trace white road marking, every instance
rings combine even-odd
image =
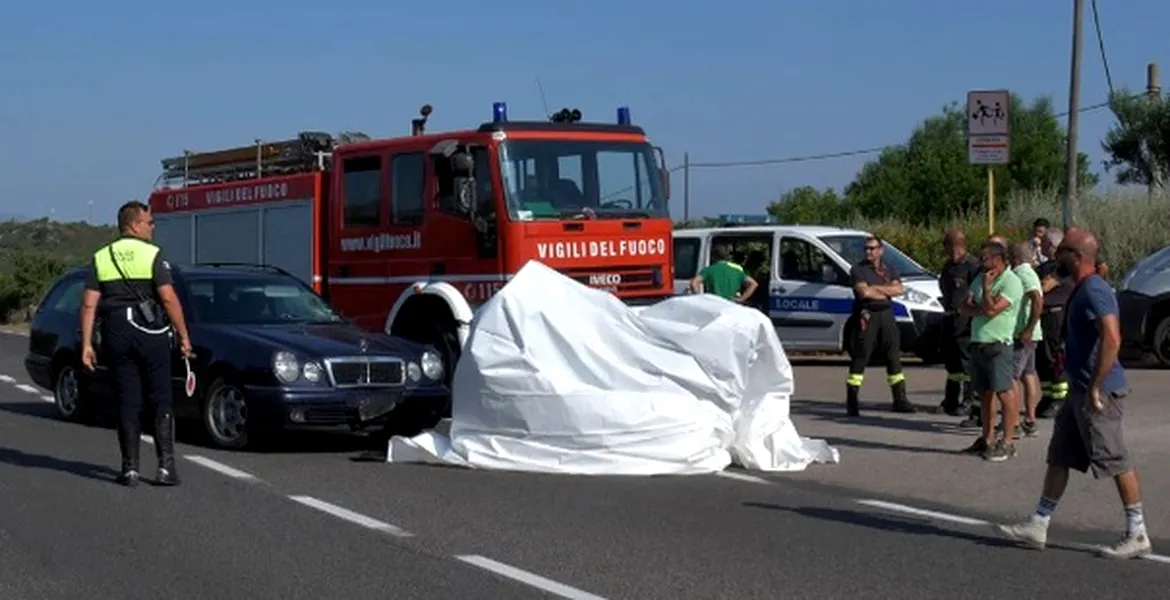
[[[905,513],[937,520],[946,521],[970,526],[991,527],[991,523],[985,520],[924,509],[895,503],[869,499],[858,499],[858,503],[870,507]],[[1100,549],[1100,545],[1087,544],[1075,542],[1048,541],[1050,546],[1058,546],[1091,552],[1095,552]],[[1151,554],[1140,558],[1147,560],[1166,564],[1170,564],[1170,556]]]
[[[40,390],[30,385],[24,384],[17,384],[15,387],[25,392],[32,394],[40,394]]]
[[[47,403],[54,404],[55,404],[55,397],[51,395],[41,395],[41,399]]]
[[[605,598],[540,576],[530,572],[478,555],[458,555],[454,557],[461,561],[556,595],[567,600],[606,600]]]
[[[914,515],[927,518],[972,526],[991,526],[988,521],[958,515],[923,509],[901,504],[869,499],[860,499],[855,502],[866,506]]]
[[[730,479],[759,484],[769,484],[772,483],[768,480],[760,477],[733,471],[721,471],[714,474],[717,476]]]
[[[155,443],[153,437],[147,434],[142,434],[141,433],[140,438],[143,442],[153,445]]]
[[[183,457],[194,463],[229,477],[236,479],[248,481],[258,481],[258,478],[251,474],[237,469],[209,458],[199,455],[186,455]]]
[[[0,375],[0,382],[9,383],[13,383],[17,380],[16,379],[10,376],[6,375]]]
[[[369,529],[398,537],[413,537],[411,533],[393,525],[309,496],[297,495],[289,495],[289,499],[301,504],[321,511],[336,517]]]

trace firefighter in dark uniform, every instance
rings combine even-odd
[[[939,278],[939,285],[945,314],[942,322],[941,343],[944,363],[947,373],[946,385],[941,408],[947,415],[958,416],[970,405],[970,396],[968,366],[970,357],[969,349],[971,318],[960,314],[959,309],[964,303],[969,292],[969,286],[981,267],[979,259],[968,252],[964,234],[959,228],[950,228],[943,235],[943,246],[949,258],[942,268]]]
[[[865,258],[850,269],[854,295],[853,309],[846,329],[848,333],[847,343],[851,362],[847,379],[847,410],[849,416],[859,416],[859,396],[865,369],[875,350],[880,351],[885,359],[888,383],[890,387],[893,401],[892,407],[895,412],[912,413],[917,411],[907,398],[901,360],[900,335],[892,312],[892,298],[903,293],[902,284],[896,273],[890,272],[881,260],[883,244],[879,237],[868,236],[865,245]]]
[[[1064,335],[1064,308],[1075,285],[1071,278],[1059,272],[1059,263],[1054,258],[1056,249],[1064,237],[1060,230],[1049,229],[1042,241],[1041,251],[1049,258],[1037,267],[1037,273],[1041,279],[1043,295],[1043,308],[1040,320],[1043,338],[1037,349],[1036,360],[1037,373],[1041,386],[1041,399],[1037,406],[1036,413],[1039,418],[1052,418],[1069,394],[1069,386],[1063,367]]]
[[[96,251],[88,270],[81,314],[82,363],[89,370],[94,370],[97,362],[93,333],[97,320],[103,361],[107,361],[119,410],[117,431],[122,461],[118,484],[135,486],[139,479],[140,420],[145,396],[155,409],[155,445],[158,462],[157,485],[175,485],[179,483],[174,462],[174,425],[171,370],[172,326],[184,356],[189,356],[191,347],[180,304],[174,291],[168,266],[162,257],[160,249],[151,242],[154,223],[149,207],[139,202],[130,202],[119,208],[118,221],[121,235],[118,239]]]

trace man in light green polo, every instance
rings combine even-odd
[[[712,257],[715,261],[700,271],[690,282],[690,288],[693,293],[708,292],[732,301],[741,303],[752,296],[759,285],[753,278],[746,274],[741,266],[730,261],[730,252],[726,245],[718,245],[713,248]]]
[[[1043,291],[1040,279],[1032,263],[1034,255],[1031,242],[1020,242],[1013,245],[1009,254],[1013,272],[1021,279],[1023,296],[1017,320],[1016,336],[1013,351],[1013,374],[1017,403],[1022,396],[1025,410],[1025,417],[1022,426],[1023,433],[1028,436],[1037,435],[1036,416],[1040,393],[1040,384],[1036,368],[1036,348],[1044,338],[1040,320],[1043,307]]]
[[[1014,344],[1023,289],[1019,277],[1008,268],[1006,245],[1001,238],[992,238],[983,244],[981,251],[982,272],[972,281],[968,298],[961,310],[962,314],[973,317],[970,350],[971,385],[980,403],[981,436],[965,452],[980,454],[989,461],[998,462],[1014,457],[1016,453],[1014,442],[1016,429],[1019,419],[1019,407],[1015,399],[1012,366]],[[995,443],[994,434],[996,399],[1002,407],[1004,439]]]

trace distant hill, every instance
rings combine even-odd
[[[83,222],[60,222],[42,218],[28,221],[11,220],[0,222],[0,321],[19,322],[28,318],[32,309],[50,285],[68,268],[85,264],[93,252],[116,237],[116,228],[108,225],[93,225]]]
[[[96,249],[116,237],[116,227],[104,225],[93,225],[83,222],[60,222],[43,218],[29,221],[18,221],[12,220],[0,222],[0,273],[7,273],[13,266],[12,256],[16,254],[31,253],[54,259],[70,266],[84,264]]]

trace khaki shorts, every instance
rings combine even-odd
[[[1012,368],[1013,374],[1013,379],[1019,380],[1023,379],[1025,375],[1032,375],[1036,374],[1036,344],[1033,340],[1025,343],[1018,340],[1014,343],[1013,350]]]
[[[1100,411],[1090,412],[1086,409],[1088,403],[1086,390],[1073,388],[1054,420],[1054,427],[1047,454],[1047,464],[1072,469],[1084,473],[1091,467],[1095,478],[1114,477],[1131,469],[1130,459],[1122,428],[1123,402],[1122,396],[1106,395],[1102,398],[1104,406]]]

